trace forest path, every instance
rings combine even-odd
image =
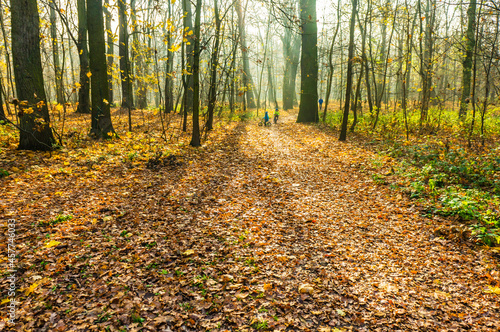
[[[250,179],[241,191],[242,178],[237,179],[223,191],[230,194],[232,202],[247,202],[247,208],[236,209],[237,218],[232,225],[246,231],[246,239],[256,247],[242,251],[242,257],[258,257],[258,265],[264,275],[273,276],[273,284],[288,294],[296,292],[298,285],[308,282],[318,288],[312,302],[297,300],[293,317],[301,317],[302,326],[317,329],[322,320],[332,326],[395,330],[421,329],[426,330],[459,329],[496,330],[500,325],[498,295],[485,293],[487,282],[491,283],[490,268],[495,265],[479,252],[462,245],[434,236],[435,222],[422,217],[411,201],[384,186],[376,185],[365,170],[369,165],[370,154],[347,143],[339,143],[336,136],[329,135],[313,126],[294,124],[295,116],[286,116],[270,128],[248,124],[239,138],[239,153],[252,163],[237,166],[240,175]],[[314,317],[314,305],[322,314]]]
[[[110,330],[206,331],[244,331],[269,330],[307,331],[366,330],[418,330],[425,331],[462,330],[495,331],[500,328],[499,295],[487,293],[498,279],[498,263],[480,250],[433,236],[436,222],[422,217],[411,201],[372,181],[369,172],[372,154],[351,144],[338,142],[336,136],[312,125],[294,124],[295,116],[287,115],[272,127],[259,127],[255,120],[218,127],[201,148],[169,147],[176,158],[168,157],[153,161],[127,161],[113,150],[118,142],[108,145],[110,150],[101,163],[89,165],[77,154],[76,165],[69,171],[54,165],[49,179],[46,169],[36,168],[4,182],[6,197],[0,208],[19,220],[16,227],[19,255],[17,277],[19,321],[11,330]],[[67,220],[54,218],[59,214],[71,214],[74,218]]]

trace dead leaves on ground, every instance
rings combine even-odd
[[[367,172],[366,151],[336,142],[336,138],[313,127],[293,124],[291,118],[277,126],[262,128],[253,123],[235,123],[219,128],[201,150],[179,145],[163,147],[165,151],[175,151],[176,159],[165,161],[165,155],[156,154],[156,144],[144,151],[127,138],[63,156],[54,155],[40,170],[34,167],[4,181],[7,195],[0,208],[19,219],[19,322],[13,329],[94,330],[237,331],[276,330],[340,331],[385,329],[415,330],[462,329],[495,330],[499,323],[498,267],[489,254],[474,251],[434,235],[435,227],[411,203],[374,184]],[[127,155],[130,148],[138,154]]]

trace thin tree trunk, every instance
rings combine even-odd
[[[77,113],[90,113],[90,102],[89,57],[87,42],[87,12],[85,0],[77,0],[78,14],[78,39],[77,46],[79,54],[80,66],[78,97],[78,102]]]
[[[201,146],[200,136],[199,119],[200,95],[200,82],[199,78],[200,60],[201,51],[200,46],[200,33],[202,1],[201,0],[197,0],[196,4],[195,25],[195,29],[194,33],[195,37],[194,46],[194,52],[193,75],[194,89],[193,112],[193,127],[192,136],[191,140],[190,145],[196,147]]]
[[[131,67],[129,56],[129,43],[128,26],[126,12],[126,0],[118,0],[119,30],[119,46],[120,64],[122,95],[121,109],[128,109],[129,121],[129,131],[132,131],[131,114],[132,108],[134,107],[133,96],[133,87]]]
[[[328,56],[328,70],[329,68],[327,83],[327,90],[324,103],[325,104],[324,108],[323,117],[322,121],[325,122],[328,108],[331,91],[331,87],[332,85],[334,68],[333,65],[333,49],[339,29],[341,21],[340,18],[340,5],[341,0],[338,0],[337,9],[337,23],[336,27],[331,43]]]
[[[239,38],[241,49],[242,54],[243,70],[243,83],[247,97],[248,107],[251,108],[256,108],[255,101],[253,91],[254,86],[250,70],[248,52],[248,48],[246,44],[246,32],[245,19],[244,14],[246,14],[246,7],[244,12],[242,11],[241,0],[236,0],[236,6],[238,18],[238,23],[240,34],[240,38]],[[248,6],[248,0],[247,1]]]
[[[350,101],[352,86],[352,78],[354,51],[354,42],[355,24],[355,20],[357,9],[358,0],[352,0],[352,6],[350,24],[350,36],[348,52],[347,80],[346,94],[345,101],[341,130],[339,141],[346,141],[347,135],[347,130],[349,110]]]
[[[105,16],[106,20],[105,21],[107,41],[107,58],[108,76],[109,92],[109,96],[110,100],[109,101],[111,105],[114,103],[113,84],[113,76],[114,54],[114,38],[112,30],[112,18],[110,9],[109,0],[105,0],[104,10],[105,12]]]
[[[50,24],[51,22],[50,32],[52,44],[52,54],[54,70],[55,82],[56,96],[56,100],[58,104],[64,104],[63,88],[62,75],[62,71],[60,63],[59,54],[59,50],[57,32],[57,27],[56,14],[54,0],[51,0],[49,5],[50,17]]]
[[[216,96],[217,89],[216,91],[217,73],[218,61],[220,38],[220,29],[221,23],[217,0],[214,0],[214,10],[216,26],[214,48],[212,52],[211,59],[211,72],[210,76],[209,97],[208,114],[208,118],[206,124],[206,130],[213,130],[213,118],[217,95]]]
[[[185,47],[185,66],[186,72],[182,72],[184,77],[187,85],[185,89],[185,101],[184,108],[186,112],[190,113],[193,111],[194,89],[194,85],[192,72],[193,68],[192,68],[194,59],[193,56],[193,35],[188,33],[193,31],[192,17],[191,4],[189,0],[182,0],[183,11],[184,15],[183,19],[184,29],[184,38],[188,40],[191,43]]]
[[[462,92],[460,101],[459,118],[464,118],[467,113],[467,104],[469,103],[471,96],[471,82],[473,59],[473,52],[475,44],[475,40],[476,12],[476,0],[471,0],[467,12],[468,20],[468,24],[466,36],[465,59],[464,57],[463,64],[462,87]]]

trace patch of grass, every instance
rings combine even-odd
[[[72,219],[74,217],[71,215],[66,215],[60,214],[53,220],[46,222],[45,221],[39,222],[39,226],[46,226],[59,224]]]

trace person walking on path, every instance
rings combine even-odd
[[[264,121],[264,125],[267,125],[267,122],[269,122],[269,118],[270,120],[269,115],[267,109],[265,112]]]
[[[323,100],[321,97],[318,102],[319,104],[319,109],[321,112],[322,108]]]

